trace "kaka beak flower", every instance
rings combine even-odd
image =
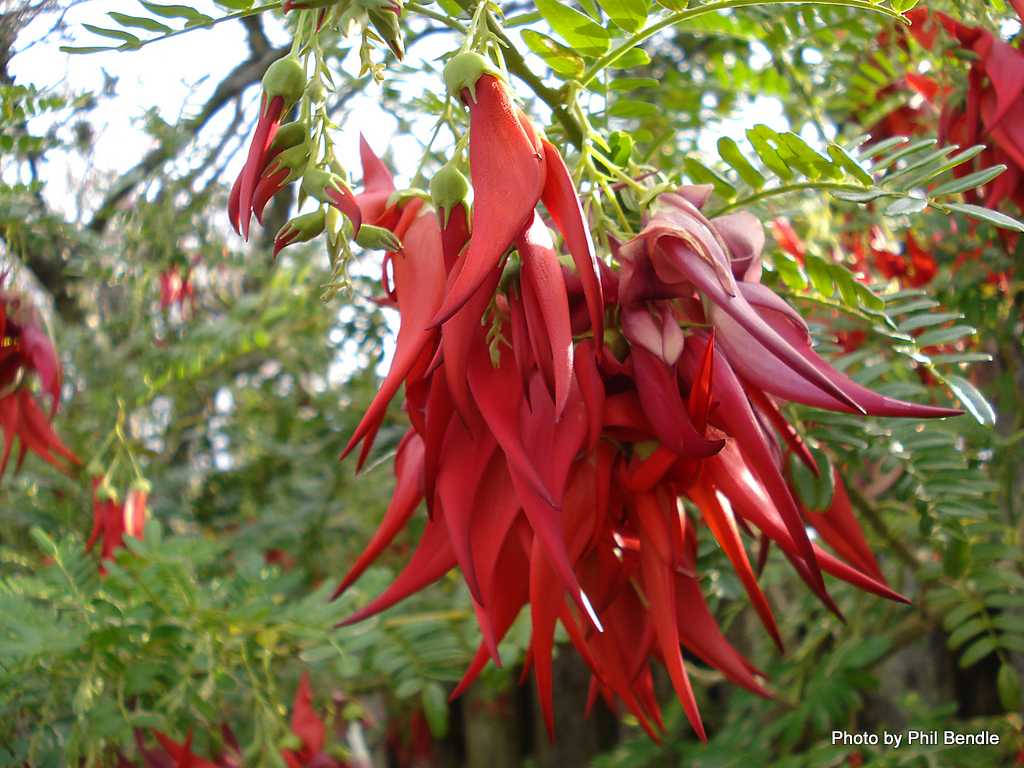
[[[93,509],[93,526],[85,548],[90,549],[102,539],[100,555],[100,570],[103,575],[107,572],[102,560],[114,560],[117,550],[124,547],[125,534],[141,540],[145,523],[149,516],[147,505],[149,484],[144,481],[134,483],[129,491],[123,504],[119,503],[112,489],[105,485],[102,475],[93,476],[92,487]]]
[[[259,117],[243,170],[232,188],[229,199],[229,217],[238,232],[248,238],[249,229],[257,186],[267,168],[271,147],[281,127],[281,122],[286,113],[302,96],[307,84],[306,70],[296,57],[287,56],[273,63],[268,69],[263,79],[263,92]]]
[[[52,429],[51,422],[59,402],[62,379],[61,366],[54,346],[43,329],[40,314],[21,293],[0,288],[0,425],[4,441],[0,462],[0,478],[5,473],[15,437],[19,438],[20,450],[16,464],[19,469],[29,448],[53,466],[66,472],[82,463],[61,441]],[[44,392],[51,396],[50,416],[46,415],[27,385],[33,377],[37,378]]]

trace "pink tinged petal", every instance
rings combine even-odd
[[[680,240],[666,237],[659,240],[659,249],[705,296],[705,310],[709,319],[720,331],[720,343],[726,344],[734,328],[742,328],[748,335],[789,367],[823,392],[857,410],[857,404],[834,383],[806,360],[771,327],[761,317],[749,304],[733,281],[730,292],[724,290],[716,273],[707,262],[699,257]]]
[[[600,265],[591,236],[589,227],[575,185],[562,157],[555,146],[542,137],[541,141],[547,165],[547,172],[541,198],[548,212],[562,236],[571,256],[584,291],[594,338],[603,339],[605,298],[603,294]],[[596,348],[598,356],[602,353],[601,348]]]
[[[427,520],[421,539],[407,565],[395,580],[383,593],[357,612],[343,621],[337,626],[347,626],[380,612],[404,599],[439,579],[456,566],[457,562],[452,548],[443,514],[438,510],[432,519]]]
[[[784,646],[771,610],[761,590],[753,573],[734,518],[731,513],[724,508],[715,494],[714,489],[703,483],[698,483],[687,492],[698,506],[713,535],[725,552],[746,590],[757,613],[780,653],[784,653]]]
[[[702,185],[694,185],[682,186],[676,189],[675,194],[685,200],[697,209],[701,209],[710,197],[715,187],[711,184],[704,184]]]
[[[681,355],[684,343],[684,335],[672,312],[669,302],[661,300],[642,303],[636,302],[621,307],[621,323],[623,334],[631,344],[639,345],[657,357],[667,366],[673,366]]]
[[[667,448],[680,457],[699,458],[712,455],[722,448],[723,440],[708,440],[697,433],[683,403],[674,372],[669,370],[662,361],[642,347],[636,346],[630,351],[636,373],[635,380],[638,388],[640,404],[656,436]]]
[[[423,439],[410,428],[398,446],[395,462],[396,485],[391,500],[380,525],[370,542],[334,593],[332,599],[336,598],[349,587],[386,548],[411,517],[423,497],[419,487],[419,479],[422,472],[425,452]]]
[[[774,395],[814,407],[849,413],[859,412],[873,415],[923,418],[955,416],[963,412],[953,409],[908,403],[883,396],[857,384],[833,368],[812,350],[804,327],[795,325],[791,315],[765,305],[752,307],[766,326],[770,326],[777,337],[845,396],[841,403],[807,380],[793,367],[782,361],[743,328],[733,323],[731,319],[715,314],[714,321],[721,331],[719,338],[735,371],[753,384]]]
[[[747,282],[759,283],[761,275],[761,254],[765,241],[764,227],[759,219],[751,213],[744,211],[715,218],[709,221],[727,247],[729,252],[731,268],[736,278]]]
[[[448,292],[443,305],[433,320],[434,325],[444,322],[470,299],[501,259],[516,236],[529,222],[541,195],[546,173],[542,149],[534,130],[527,120],[521,120],[505,85],[496,77],[484,73],[476,82],[474,98],[466,99],[470,112],[470,155],[471,177],[474,194],[472,237],[468,248],[461,258],[464,264],[457,280]]]
[[[753,408],[763,415],[782,438],[790,450],[817,476],[820,472],[807,446],[797,431],[786,419],[774,401],[762,390],[755,386],[751,386],[744,382],[744,389]]]
[[[438,333],[435,329],[428,329],[427,324],[440,304],[444,286],[444,273],[439,234],[435,217],[428,214],[420,215],[421,201],[415,201],[407,206],[394,233],[406,241],[403,251],[390,254],[394,280],[394,292],[397,298],[401,320],[392,365],[378,392],[342,454],[342,459],[368,434],[373,424],[382,419],[388,405],[414,366],[436,340]]]
[[[559,419],[566,406],[572,372],[573,360],[572,334],[567,294],[561,268],[547,229],[540,217],[534,212],[532,223],[517,236],[515,243],[522,261],[521,280],[524,289],[528,286],[538,301],[553,362],[555,409],[555,422]]]

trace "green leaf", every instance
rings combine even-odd
[[[619,92],[626,92],[636,90],[643,88],[657,87],[660,83],[657,79],[645,77],[621,77],[613,80],[609,83],[609,87],[612,91]]]
[[[630,69],[649,65],[651,62],[650,56],[641,47],[634,47],[619,57],[608,66],[620,69]]]
[[[1004,661],[1001,665],[997,677],[997,687],[1000,703],[1007,712],[1019,712],[1022,704],[1021,697],[1021,685],[1015,669],[1009,662]]]
[[[907,333],[924,328],[960,319],[964,316],[957,312],[952,312],[930,313],[925,312],[913,315],[896,326],[901,333]]]
[[[778,134],[766,126],[758,125],[746,131],[746,135],[763,163],[784,181],[790,181],[796,176],[776,149],[768,140],[778,142]]]
[[[133,16],[116,12],[109,12],[109,16],[123,26],[143,29],[149,31],[164,34],[168,33],[172,31],[171,27],[164,24],[153,19],[142,17]]]
[[[606,29],[583,14],[557,0],[536,0],[537,9],[554,30],[573,48],[583,55],[595,57],[600,56],[607,52],[610,46],[610,35]]]
[[[685,10],[688,4],[688,0],[655,0],[658,4],[671,11],[678,11]]]
[[[608,138],[609,156],[613,163],[620,166],[624,165],[628,160],[632,152],[634,145],[633,139],[629,134],[622,131],[613,131]]]
[[[729,137],[721,137],[718,142],[717,147],[722,159],[734,169],[743,181],[756,190],[761,189],[765,183],[765,179],[744,156],[736,141]]]
[[[855,190],[837,189],[835,190],[828,190],[829,194],[837,199],[849,202],[861,204],[873,201],[882,197],[890,196],[892,194],[883,190],[877,189],[863,190],[865,191]]]
[[[584,71],[585,65],[584,60],[571,49],[559,43],[547,35],[531,30],[522,30],[521,35],[523,40],[529,49],[540,57],[557,74],[563,77],[571,78],[576,77]]]
[[[809,511],[823,511],[829,508],[833,500],[835,485],[830,457],[823,450],[813,447],[810,451],[820,473],[816,475],[793,453],[790,458],[790,478],[802,503]]]
[[[899,13],[904,13],[912,9],[917,4],[918,0],[891,0],[892,8]]]
[[[947,546],[942,559],[943,572],[951,578],[958,579],[964,576],[968,569],[971,559],[971,547],[970,542],[962,538],[952,538]]]
[[[996,647],[996,643],[993,637],[987,635],[979,639],[964,651],[960,658],[958,663],[961,668],[968,668],[977,662],[994,651]]]
[[[730,199],[736,196],[736,190],[724,176],[692,157],[687,157],[684,162],[684,169],[691,180],[698,184],[713,184],[717,194],[726,199]]]
[[[212,22],[213,18],[202,13],[190,6],[184,5],[162,5],[141,0],[141,4],[148,10],[156,15],[166,18],[183,18],[191,25],[199,25]]]
[[[916,344],[918,348],[951,343],[976,333],[976,329],[967,325],[957,325],[947,328],[932,329],[923,333],[915,339]]]
[[[812,254],[806,254],[804,264],[808,276],[816,291],[822,296],[827,298],[832,296],[834,292],[833,281],[828,266],[824,260],[819,257]]]
[[[895,136],[877,143],[863,147],[858,153],[861,158],[866,160],[881,155],[894,147],[898,146],[907,142],[907,137],[901,136]]]
[[[437,739],[441,739],[446,735],[448,728],[449,709],[447,697],[441,685],[435,681],[430,681],[423,688],[422,697],[423,711],[432,735]]]
[[[598,0],[599,4],[615,25],[627,32],[635,32],[643,26],[646,21],[648,15],[650,0]]]
[[[116,48],[108,46],[60,46],[60,51],[69,54],[84,54],[105,51],[116,50]]]
[[[956,375],[945,375],[942,381],[950,388],[961,403],[979,423],[985,426],[993,426],[996,420],[996,416],[992,407],[978,389],[968,381]]]
[[[788,254],[782,251],[778,251],[773,254],[772,259],[776,270],[787,286],[795,291],[800,292],[804,291],[808,284],[807,280],[797,261]]]
[[[89,24],[83,24],[84,27],[95,34],[123,41],[129,47],[141,45],[141,40],[136,36],[122,30],[113,30],[104,28]]]
[[[833,161],[839,166],[854,176],[857,180],[866,185],[870,186],[874,184],[873,177],[869,174],[842,148],[833,144],[828,147],[828,152]]]
[[[876,173],[888,167],[904,157],[932,146],[937,143],[937,139],[933,138],[921,139],[902,145],[897,149],[884,155],[871,166],[867,171],[871,174]]]
[[[895,217],[917,213],[924,210],[928,205],[928,200],[914,197],[903,197],[896,200],[887,207],[885,211],[885,216]]]
[[[1005,170],[1006,166],[999,165],[983,169],[954,180],[938,185],[929,192],[929,197],[933,198],[968,191],[984,185],[998,176]]]
[[[1024,233],[1024,225],[1016,219],[994,210],[971,204],[948,203],[942,202],[942,207],[986,222],[998,227]]]
[[[648,101],[643,101],[632,99],[620,98],[609,108],[607,112],[610,117],[621,118],[629,118],[647,116],[659,113],[659,106]]]

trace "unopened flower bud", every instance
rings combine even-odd
[[[431,200],[438,212],[442,230],[447,228],[449,217],[453,208],[460,203],[465,204],[470,188],[469,182],[453,163],[447,163],[432,176],[429,186]]]
[[[275,258],[283,248],[294,242],[304,242],[309,240],[323,232],[325,228],[325,214],[320,208],[313,212],[295,217],[287,222],[276,235],[273,254]]]
[[[380,36],[388,45],[397,58],[401,61],[404,56],[404,48],[402,34],[399,22],[399,17],[389,7],[382,11],[368,8],[369,19]]]
[[[269,100],[280,95],[287,107],[298,102],[306,88],[307,80],[306,70],[299,60],[293,56],[286,56],[271,64],[262,80],[263,89]]]
[[[304,193],[317,200],[336,207],[350,220],[353,226],[353,235],[358,234],[361,223],[362,214],[354,195],[338,174],[313,168],[306,171],[301,186]]]
[[[309,136],[310,126],[304,121],[295,121],[284,124],[280,127],[270,145],[270,150],[284,149],[296,146],[306,141]]]
[[[388,230],[383,228],[370,225],[362,225],[358,233],[355,238],[356,243],[364,248],[376,250],[397,251],[401,248],[401,242],[398,237]]]
[[[444,66],[443,77],[448,92],[454,97],[461,100],[462,89],[469,89],[472,98],[475,102],[475,84],[482,74],[489,74],[501,78],[500,72],[485,58],[476,52],[465,52],[456,55]]]

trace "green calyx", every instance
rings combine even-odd
[[[488,74],[501,78],[500,72],[483,56],[474,52],[465,52],[456,55],[444,66],[443,77],[448,92],[457,99],[461,99],[462,90],[468,88],[475,102],[475,84],[482,74]]]
[[[289,55],[273,63],[267,70],[262,81],[263,89],[269,100],[281,95],[285,103],[285,108],[289,107],[300,100],[308,82],[305,68],[297,57]]]
[[[430,198],[435,207],[443,218],[442,228],[447,228],[450,214],[453,208],[460,203],[465,203],[470,187],[468,180],[453,163],[447,163],[433,175],[429,184]]]

